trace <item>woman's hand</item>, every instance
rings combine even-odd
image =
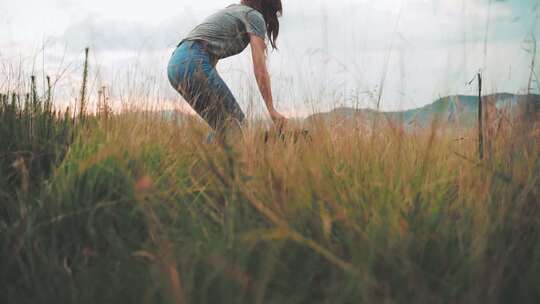
[[[270,116],[272,120],[276,126],[281,127],[285,126],[287,122],[287,119],[281,114],[275,110],[271,110],[273,111],[270,111]]]

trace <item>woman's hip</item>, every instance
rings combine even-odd
[[[172,85],[196,111],[200,115],[214,128],[218,128],[224,116],[231,116],[239,121],[243,121],[244,115],[234,96],[226,84],[216,71],[212,62],[212,58],[206,51],[203,44],[198,41],[183,41],[174,52],[169,63],[168,72],[169,79]]]
[[[199,41],[183,41],[174,51],[169,61],[167,71],[169,80],[173,86],[177,86],[186,79],[193,78],[195,74],[205,73],[209,73],[212,67],[210,57]]]
[[[192,67],[197,67],[207,65],[211,65],[212,60],[201,41],[183,41],[173,52],[169,61],[169,67],[181,67],[185,68]]]

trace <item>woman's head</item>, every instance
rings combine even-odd
[[[278,18],[282,16],[282,5],[281,0],[242,0],[241,3],[245,5],[249,6],[257,10],[263,15],[266,22],[267,28],[267,34],[273,49],[277,49],[276,41],[279,34],[279,30],[280,26]]]

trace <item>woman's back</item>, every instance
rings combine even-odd
[[[208,52],[213,56],[218,59],[229,57],[240,53],[247,47],[250,41],[249,34],[254,34],[264,39],[266,31],[266,24],[264,18],[260,12],[248,6],[239,4],[235,4],[221,10],[205,19],[203,22],[192,30],[183,41],[197,40],[204,41]]]

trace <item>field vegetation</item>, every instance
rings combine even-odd
[[[492,130],[486,140],[484,160],[478,160],[477,129],[456,129],[435,119],[429,126],[413,128],[380,118],[371,124],[341,123],[337,126],[320,121],[290,128],[307,128],[310,136],[293,136],[270,129],[262,122],[252,123],[239,140],[221,145],[205,143],[208,127],[195,118],[176,123],[149,112],[87,113],[80,111],[53,111],[51,95],[38,96],[34,80],[27,94],[4,93],[0,99],[0,303],[418,303],[539,303],[540,297],[540,128],[536,121],[492,116]]]

